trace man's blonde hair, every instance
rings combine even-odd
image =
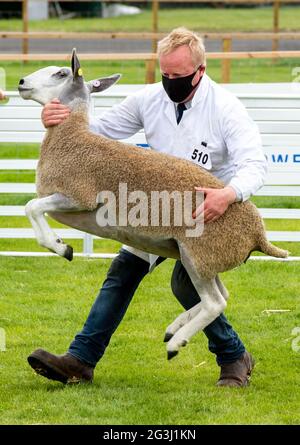
[[[200,64],[205,66],[206,62],[205,53],[205,49],[203,41],[201,37],[196,33],[184,27],[178,27],[172,31],[168,35],[158,42],[158,57],[165,55],[170,53],[176,49],[181,46],[186,45],[190,48],[192,60],[196,69]]]

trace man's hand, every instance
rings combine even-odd
[[[5,100],[6,98],[6,97],[3,91],[1,89],[0,92],[0,100]]]
[[[204,223],[211,222],[217,220],[220,216],[224,214],[230,204],[236,201],[236,192],[232,187],[228,186],[222,189],[217,189],[196,187],[195,186],[195,190],[203,192],[205,196],[204,202],[197,208],[193,214],[193,218],[195,218],[199,215],[204,213]]]
[[[52,101],[44,106],[41,116],[43,124],[46,128],[62,123],[64,119],[68,117],[70,113],[70,109],[66,106],[60,103],[61,102],[57,99],[53,99]]]

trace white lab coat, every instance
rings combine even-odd
[[[263,185],[267,170],[267,163],[263,151],[261,139],[257,126],[249,116],[243,105],[231,92],[216,84],[205,73],[191,102],[191,107],[185,111],[179,125],[177,125],[174,103],[169,99],[162,86],[161,82],[147,86],[141,90],[128,97],[122,102],[100,116],[90,116],[90,127],[92,131],[113,139],[124,139],[130,137],[144,127],[146,141],[152,149],[173,155],[193,162],[208,170],[226,184],[234,188],[237,194],[237,200],[246,200]],[[134,249],[128,249],[144,259],[149,260],[149,255]],[[157,257],[151,255],[150,265]]]

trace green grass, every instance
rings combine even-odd
[[[118,83],[129,83],[136,84],[145,82],[145,63],[142,61],[124,61],[110,62],[84,61],[83,67],[84,71],[84,75],[87,80],[106,76],[121,71],[122,77]],[[0,66],[6,71],[6,88],[8,91],[12,90],[16,91],[20,78],[25,76],[41,68],[48,66],[50,64],[58,66],[64,65],[63,61],[54,61],[48,62],[29,62],[25,64],[21,62],[7,62],[1,61]],[[71,50],[72,44],[70,44],[70,52]]]
[[[39,156],[39,144],[33,143],[0,143],[0,159],[37,159]]]
[[[291,330],[300,323],[299,296],[300,264],[258,264],[250,262],[236,270],[223,274],[223,279],[231,294],[226,315],[256,359],[256,366],[250,387],[239,390],[214,387],[219,371],[214,357],[207,349],[207,341],[202,333],[197,334],[175,359],[167,363],[165,347],[162,340],[166,326],[183,310],[170,292],[170,278],[174,261],[168,260],[143,280],[122,323],[113,337],[105,355],[96,369],[94,384],[90,386],[64,386],[35,375],[25,359],[35,348],[42,347],[56,353],[64,353],[76,333],[80,330],[109,267],[110,261],[76,259],[70,264],[59,258],[43,259],[0,258],[0,327],[5,328],[7,339],[7,352],[0,352],[0,424],[198,424],[300,424],[299,397],[296,388],[300,385],[299,368],[299,354],[291,349]],[[262,312],[266,309],[289,309],[290,312],[268,316]]]
[[[0,171],[0,182],[15,182],[26,183],[35,182],[35,172],[27,171]]]
[[[253,59],[249,60],[232,61],[231,76],[230,83],[249,83],[293,82],[292,69],[300,65],[300,59],[282,59],[277,61]],[[121,84],[143,84],[145,81],[145,66],[144,62],[138,61],[99,62],[95,61],[85,61],[83,66],[85,78],[88,80],[106,76],[118,72],[122,73],[122,77],[119,82]],[[25,64],[21,62],[7,62],[1,61],[1,67],[6,71],[6,85],[4,89],[8,91],[16,91],[20,78],[25,76],[41,68],[49,65],[49,62],[29,62]],[[216,60],[208,60],[207,65],[207,72],[210,77],[217,82],[221,82],[221,62]],[[160,81],[161,77],[158,65],[156,71],[156,81]],[[59,66],[64,64],[60,61],[54,61],[50,63]]]
[[[159,31],[166,32],[177,26],[185,26],[200,32],[211,31],[268,31],[272,30],[273,22],[273,9],[269,6],[254,8],[208,8],[197,5],[195,8],[185,7],[172,8],[160,7],[158,20],[159,26]],[[89,19],[75,18],[68,20],[51,19],[44,21],[30,22],[29,29],[32,31],[60,31],[85,32],[125,31],[129,32],[136,31],[151,31],[152,27],[152,14],[151,10],[144,10],[141,14],[132,16],[108,18],[87,18]],[[299,5],[293,6],[281,6],[280,11],[280,30],[299,30],[300,10]],[[3,31],[17,31],[22,29],[22,24],[21,20],[12,19],[8,20],[0,20],[0,29]]]
[[[223,279],[231,294],[226,314],[256,360],[256,366],[250,387],[242,390],[215,388],[219,371],[213,355],[208,352],[205,336],[199,332],[172,362],[167,362],[165,346],[162,342],[165,327],[183,310],[170,292],[170,279],[174,261],[168,260],[143,280],[121,325],[113,337],[108,350],[96,369],[94,385],[64,386],[35,375],[25,359],[36,347],[43,347],[55,353],[64,353],[76,333],[81,329],[93,301],[107,273],[110,260],[88,260],[76,258],[71,264],[60,258],[18,258],[0,257],[0,327],[5,329],[7,340],[7,352],[0,352],[0,424],[7,424],[232,424],[300,424],[298,388],[300,383],[299,368],[299,354],[291,349],[291,330],[300,324],[300,263],[257,263],[250,261],[238,269],[223,274]],[[205,31],[229,30],[272,30],[272,8],[240,9],[215,9],[195,8],[192,12],[185,8],[172,11],[160,8],[160,30],[166,31],[181,24],[202,32],[201,26],[205,21]],[[30,24],[30,30],[100,31],[119,31],[150,30],[151,13],[147,11],[137,17],[60,21],[56,20]],[[291,81],[291,69],[300,62],[283,60],[275,63],[268,61],[241,61],[232,63],[232,82],[268,82]],[[84,62],[85,78],[93,78],[119,71],[123,73],[122,83],[143,83],[145,74],[143,62]],[[15,90],[20,77],[49,64],[23,63],[1,63],[7,74],[7,90]],[[34,144],[0,144],[0,159],[25,159],[38,157],[38,146]],[[0,250],[44,251],[35,240],[10,240],[0,240]],[[299,7],[283,7],[279,21],[282,29],[299,30]],[[276,207],[299,208],[299,198],[252,198],[259,207]],[[30,182],[34,180],[34,172],[2,172],[0,181]],[[270,221],[266,222],[268,230],[299,230],[299,221]],[[31,227],[26,217],[0,217],[0,227]],[[1,194],[0,205],[23,205],[33,196]],[[99,240],[94,243],[94,252],[117,252],[121,244],[108,240]],[[0,21],[0,30],[21,30],[20,20]],[[220,62],[209,61],[208,72],[215,80],[220,81]],[[275,243],[290,251],[292,255],[300,255],[300,243]],[[268,316],[262,312],[266,309],[289,309],[290,312]],[[74,240],[72,244],[76,252],[82,251],[82,241]],[[63,227],[55,222],[51,222],[52,227]]]
[[[198,6],[194,8],[176,8],[172,9],[161,7],[159,15],[159,30],[166,32],[177,26],[183,25],[200,32],[213,31],[272,31],[272,7],[248,8],[205,8]],[[91,31],[150,31],[152,22],[151,11],[145,10],[142,14],[134,16],[118,17],[106,19],[98,18],[80,19],[76,18],[69,20],[50,19],[46,21],[31,21],[29,30],[36,31],[72,31],[76,32]],[[292,69],[300,64],[299,59],[283,59],[275,62],[270,60],[248,60],[232,61],[232,68],[231,82],[289,82],[293,80]],[[143,62],[135,61],[99,62],[85,61],[84,68],[86,78],[91,79],[101,76],[109,75],[114,72],[121,72],[123,76],[120,83],[145,83],[145,66]],[[1,62],[1,66],[6,72],[6,90],[16,90],[20,78],[42,67],[49,65],[49,63],[31,62],[24,64],[20,62]],[[300,16],[300,6],[281,7],[280,14],[280,29],[285,30],[299,30]],[[221,80],[220,61],[208,60],[208,75],[218,82]],[[22,29],[21,20],[0,20],[0,31],[14,31]],[[156,80],[160,79],[159,69],[157,67]],[[61,65],[61,62],[52,61],[54,64]],[[70,41],[70,53],[73,45]]]
[[[300,208],[300,197],[281,197],[277,196],[267,197],[255,196],[257,197],[252,197],[251,199],[257,207],[266,208],[282,208],[295,209]]]

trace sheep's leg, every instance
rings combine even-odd
[[[190,309],[184,312],[177,317],[166,329],[165,338],[164,337],[164,342],[168,342],[179,329],[181,328],[195,317],[201,309],[201,302],[200,302],[194,306]]]
[[[198,306],[198,313],[194,315],[194,317],[178,330],[167,343],[168,360],[178,354],[179,348],[186,345],[192,336],[196,334],[198,331],[202,330],[217,318],[222,313],[226,306],[226,301],[219,288],[218,282],[215,278],[211,279],[208,279],[202,276],[196,265],[197,261],[196,257],[193,258],[193,252],[189,252],[184,248],[180,248],[182,262],[188,273],[198,293],[201,297],[201,302],[194,307]]]
[[[37,238],[39,244],[44,247],[71,261],[73,257],[73,248],[70,246],[64,243],[62,239],[58,237],[49,225],[45,217],[45,212],[53,212],[80,211],[81,209],[73,202],[70,199],[59,193],[56,193],[47,197],[34,199],[28,202],[25,207],[25,212],[31,223]]]
[[[190,309],[186,311],[181,314],[167,327],[165,335],[164,342],[168,342],[177,331],[182,327],[189,322],[198,314],[201,309],[201,305],[200,302],[194,306]],[[225,300],[228,300],[229,294],[227,290],[221,281],[218,274],[215,279],[217,285],[221,293]]]
[[[219,289],[224,299],[227,301],[229,297],[229,293],[228,291],[220,279],[218,275],[217,275],[215,279]]]

